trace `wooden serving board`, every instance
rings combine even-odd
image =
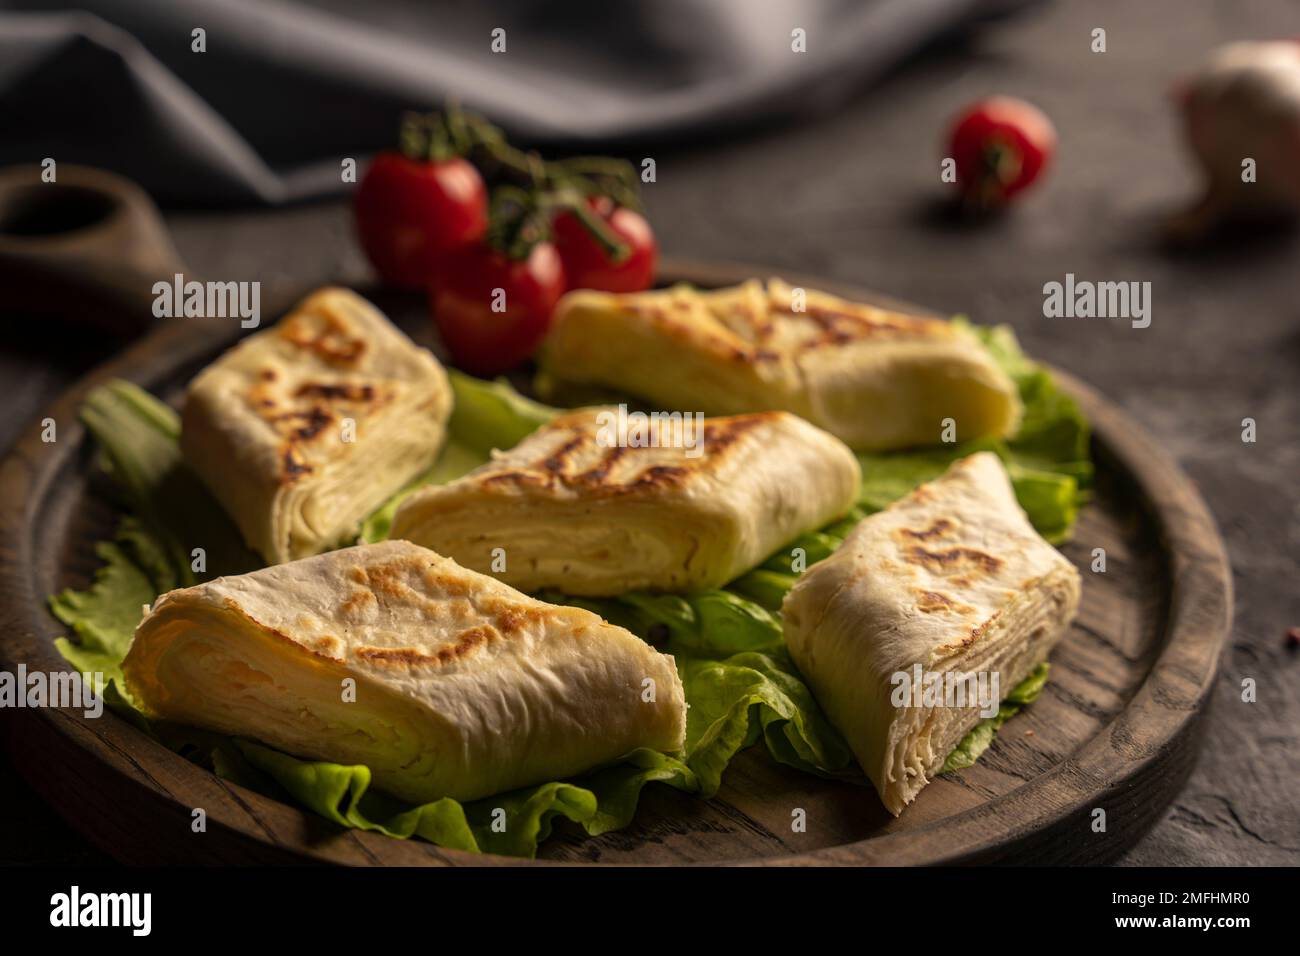
[[[938,778],[899,819],[890,818],[871,789],[827,781],[776,765],[760,745],[737,756],[716,799],[705,801],[655,785],[647,787],[632,826],[592,839],[564,820],[537,862],[612,863],[919,864],[993,862],[1082,863],[1114,859],[1147,829],[1180,788],[1193,765],[1216,667],[1231,617],[1230,569],[1213,521],[1191,482],[1142,430],[1106,400],[1064,373],[1057,374],[1095,426],[1096,492],[1064,552],[1084,574],[1084,595],[1078,621],[1053,654],[1051,678],[1041,699],[1008,723],[976,767]],[[4,713],[10,753],[35,788],[94,843],[124,862],[328,862],[405,865],[499,864],[528,862],[443,850],[426,843],[340,829],[312,814],[226,782],[170,752],[110,712],[92,721],[77,711],[42,709]],[[0,666],[63,670],[51,640],[66,631],[46,610],[46,596],[66,586],[84,587],[98,564],[91,546],[111,534],[116,519],[93,467],[92,449],[75,416],[86,391],[111,377],[125,377],[174,401],[190,378],[240,332],[236,324],[173,320],[70,390],[47,412],[58,424],[58,443],[44,444],[36,422],[0,467]],[[667,264],[666,279],[716,286],[767,273],[747,266]],[[432,345],[422,301],[377,293],[371,297],[419,341]],[[786,276],[793,283],[899,307],[879,295],[811,277]],[[191,833],[192,809],[207,811],[207,833]],[[1090,572],[1092,550],[1106,549],[1106,573]],[[806,832],[792,832],[793,813],[806,811]],[[1095,809],[1105,810],[1106,832],[1094,831]]]

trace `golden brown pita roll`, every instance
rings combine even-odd
[[[1080,576],[1072,565],[1036,533],[1017,503],[1001,461],[989,452],[957,461],[942,477],[916,489],[912,494],[860,523],[836,552],[808,570],[786,597],[782,610],[787,646],[827,716],[842,731],[887,808],[896,816],[940,770],[951,751],[989,710],[1043,661],[1074,619],[1080,597]],[[933,675],[952,685],[953,696],[927,701],[916,679],[919,672],[923,685]],[[980,701],[979,680],[993,696]]]
[[[416,346],[365,300],[348,290],[330,288],[312,294],[274,327],[247,338],[197,375],[188,391],[182,415],[181,446],[185,459],[231,515],[249,545],[272,564],[314,554],[355,538],[361,520],[433,464],[443,444],[452,398],[446,373],[430,352]]]
[[[957,441],[1015,433],[1022,409],[1015,385],[970,332],[950,322],[904,314],[849,301],[771,279],[705,293],[687,286],[625,295],[583,290],[568,293],[557,306],[552,328],[539,355],[542,386],[555,396],[569,390],[599,386],[634,395],[660,407],[697,409],[713,416],[777,409],[790,411],[825,429],[857,450],[885,450],[941,443],[946,419],[953,419]]]
[[[793,538],[843,515],[855,502],[860,484],[860,468],[851,451],[834,437],[788,413],[773,412],[712,419],[643,419],[645,445],[618,444],[614,409],[592,409],[561,416],[486,465],[449,484],[420,490],[403,503],[394,519],[393,535],[420,543],[528,591],[551,587],[573,595],[607,596],[640,589],[687,591],[721,586],[756,565]],[[693,438],[676,433],[699,428]]]
[[[169,593],[160,597],[139,626],[123,668],[130,695],[149,716],[255,739],[299,757],[369,766],[379,787],[414,804],[445,797],[468,800],[579,773],[643,747],[675,752],[684,742],[686,706],[673,659],[586,610],[545,604],[407,541],[391,541],[346,549]]]

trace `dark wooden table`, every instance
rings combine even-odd
[[[1300,864],[1300,654],[1287,648],[1286,633],[1300,618],[1300,233],[1235,239],[1196,253],[1170,254],[1155,239],[1160,219],[1189,199],[1197,187],[1167,95],[1172,81],[1218,42],[1296,34],[1294,12],[1282,3],[1105,0],[1055,3],[987,32],[968,47],[928,55],[835,115],[729,142],[655,152],[659,181],[646,189],[649,211],[667,254],[740,260],[854,281],[909,301],[1014,326],[1031,353],[1069,369],[1111,396],[1151,431],[1195,479],[1215,513],[1235,564],[1236,619],[1202,759],[1190,782],[1160,823],[1123,858],[1124,864]],[[1024,96],[1048,111],[1062,136],[1059,157],[1046,185],[1010,217],[976,228],[955,224],[938,210],[938,140],[947,121],[963,103],[993,92]],[[185,261],[203,277],[262,280],[264,302],[276,289],[316,281],[362,281],[368,270],[352,240],[346,205],[328,204],[269,212],[173,213],[167,217]],[[0,448],[61,386],[110,353],[113,343],[27,323],[13,325],[0,361],[5,400],[0,419]],[[6,766],[0,770],[0,862],[101,862],[105,859],[50,813]],[[1103,320],[1043,318],[1043,285],[1068,273],[1098,281],[1151,281],[1154,313],[1149,329]],[[1090,53],[1090,31],[1107,29],[1108,53]],[[1258,422],[1258,442],[1241,442],[1241,419]],[[1241,686],[1248,677],[1257,683],[1257,702],[1243,703]]]

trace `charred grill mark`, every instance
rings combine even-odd
[[[353,619],[361,617],[368,611],[377,606],[377,599],[371,590],[356,590],[342,604],[340,609],[342,614],[345,618]]]
[[[793,312],[789,313],[796,316],[803,315],[818,327],[821,334],[805,343],[805,347],[810,348],[826,345],[842,345],[863,336],[868,330],[852,323],[853,316],[817,307],[812,307],[801,313]],[[846,329],[846,324],[854,326]]]
[[[290,433],[293,439],[300,441],[308,441],[320,434],[330,423],[333,419],[329,412],[317,405],[304,412],[296,412],[281,416],[281,420],[294,420],[303,422]]]
[[[856,331],[860,334],[876,332],[904,332],[921,331],[929,325],[929,320],[901,316],[878,312],[870,316],[862,314],[823,306],[810,306],[805,313],[822,328],[828,330],[837,329],[846,332]]]
[[[383,598],[401,600],[419,596],[427,603],[447,604],[468,594],[470,587],[463,575],[443,572],[440,565],[416,558],[406,558],[370,565],[355,565],[346,573],[350,580],[367,589],[370,596],[376,600]],[[440,594],[439,598],[431,598],[407,583],[412,575],[418,575],[426,591]],[[358,591],[350,600],[360,600],[362,594]]]
[[[279,333],[283,339],[298,347],[311,352],[330,364],[341,365],[355,365],[365,352],[366,344],[363,340],[350,334],[351,330],[340,317],[330,312],[292,316],[279,324]]]
[[[487,596],[478,602],[479,613],[492,616],[492,622],[501,634],[511,636],[523,633],[529,627],[535,625],[544,625],[554,614],[553,609],[542,606],[531,606],[495,596]]]
[[[632,482],[630,487],[639,488],[654,488],[675,486],[684,481],[689,474],[687,469],[675,466],[658,465],[648,468],[643,472]]]
[[[324,432],[335,419],[327,403],[335,400],[360,404],[370,403],[370,409],[376,409],[381,395],[375,386],[369,384],[312,382],[302,384],[288,396],[287,410],[276,412],[282,407],[270,393],[267,383],[275,379],[274,371],[266,368],[258,377],[263,381],[253,384],[249,398],[263,418],[284,436],[288,446],[312,441]],[[305,408],[302,399],[315,399]]]
[[[460,575],[443,573],[434,564],[423,568],[421,574],[421,581],[431,590],[437,591],[443,594],[459,598],[465,598],[470,594],[472,589],[465,577]]]
[[[994,610],[988,618],[980,624],[970,629],[970,641],[974,641],[986,633],[997,620],[1000,616],[1001,610]],[[969,643],[965,638],[962,645]]]
[[[943,550],[930,550],[920,545],[912,545],[904,550],[903,557],[909,563],[920,565],[934,573],[947,576],[962,575],[960,583],[970,583],[969,572],[975,572],[992,575],[1003,565],[1002,559],[974,548],[957,546]]]
[[[704,431],[704,442],[709,454],[715,455],[724,451],[752,431],[772,421],[777,417],[777,413],[754,413],[756,414],[737,416],[726,419],[705,420]]]
[[[521,469],[510,469],[499,472],[485,475],[478,479],[479,488],[490,488],[498,486],[534,486],[549,487],[553,484],[552,476],[539,474],[535,472]]]
[[[953,522],[946,518],[935,518],[927,528],[920,530],[905,528],[899,528],[895,533],[901,538],[917,540],[922,541],[943,536],[954,528]]]
[[[576,481],[580,483],[597,485],[605,482],[614,467],[628,449],[622,446],[614,446],[607,449],[601,459],[595,466],[576,476]]]
[[[622,312],[658,327],[668,335],[707,349],[723,361],[747,365],[758,365],[783,361],[798,353],[828,347],[842,347],[871,337],[894,338],[938,335],[946,328],[937,320],[851,303],[841,305],[812,303],[797,311],[791,299],[768,289],[763,306],[755,307],[749,302],[716,302],[694,290],[663,301],[623,303]],[[810,338],[784,346],[778,340],[783,326],[793,321],[814,328]],[[697,320],[697,310],[704,312],[712,322]]]
[[[337,660],[341,658],[338,652],[342,646],[342,642],[336,637],[329,635],[323,635],[305,642],[306,646],[314,652]]]
[[[527,463],[502,466],[500,471],[482,473],[476,480],[477,487],[483,490],[518,488],[553,491],[564,489],[592,494],[613,495],[630,492],[681,487],[693,474],[715,470],[724,455],[747,436],[773,423],[786,414],[781,412],[761,412],[721,419],[706,419],[700,437],[705,456],[696,461],[676,464],[669,460],[651,464],[650,449],[665,447],[655,444],[642,447],[620,446],[602,447],[595,443],[589,422],[556,424],[549,427],[569,431],[556,451]],[[616,480],[612,477],[620,462],[629,466],[629,476]],[[580,453],[598,447],[600,453],[594,460]],[[664,440],[663,433],[656,433],[656,441]],[[639,459],[648,463],[638,470]],[[578,463],[585,456],[587,463]]]
[[[295,397],[313,396],[329,400],[344,399],[355,402],[369,402],[376,396],[374,386],[367,384],[343,383],[314,383],[310,382],[302,384],[294,393]]]
[[[404,598],[414,590],[406,582],[404,572],[408,566],[400,562],[391,562],[366,568],[367,584],[376,597],[383,596],[390,599],[399,600]]]
[[[454,636],[449,644],[432,653],[428,653],[417,648],[378,648],[366,646],[358,647],[354,652],[355,658],[372,663],[438,667],[458,662],[478,649],[499,638],[500,634],[492,625],[482,624],[465,629]]]
[[[569,463],[569,456],[584,447],[587,443],[587,437],[581,433],[576,433],[539,464],[550,473],[561,473]]]
[[[951,613],[962,614],[968,613],[975,608],[962,603],[942,592],[921,590],[917,592],[917,609],[927,614]]]
[[[790,301],[772,301],[771,308],[774,313],[810,323],[816,327],[817,334],[796,346],[795,351],[806,351],[829,346],[842,346],[870,337],[893,337],[926,334],[936,328],[933,320],[889,313],[864,307],[862,312],[810,304],[805,310],[795,311]]]
[[[514,634],[520,632],[524,627],[527,621],[527,615],[511,608],[507,608],[500,611],[496,617],[496,623],[503,634]]]
[[[310,474],[313,470],[311,466],[299,461],[291,447],[285,447],[282,453],[282,467],[283,477],[290,483],[305,475]]]
[[[261,629],[269,636],[294,646],[300,647],[308,653],[326,660],[342,660],[342,657],[333,657],[324,651],[323,641],[332,640],[328,637],[315,640],[301,641],[270,625],[257,620],[240,605],[236,599],[227,596],[222,598],[222,606],[234,614],[245,619],[253,626]]]

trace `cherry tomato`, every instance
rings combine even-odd
[[[387,283],[405,288],[427,288],[442,256],[452,249],[481,239],[486,231],[488,218],[487,191],[481,175],[466,159],[455,157],[442,161],[415,160],[399,152],[383,152],[374,159],[357,189],[354,206],[358,237],[372,264]]]
[[[567,287],[561,258],[552,242],[538,242],[524,260],[513,260],[483,244],[462,247],[445,256],[430,293],[430,304],[437,329],[457,365],[472,373],[488,377],[509,370],[530,357],[549,330],[554,306]]]
[[[572,212],[562,212],[556,216],[553,226],[554,238],[564,265],[570,288],[586,288],[619,293],[635,292],[648,289],[653,283],[658,257],[658,248],[652,229],[644,217],[634,210],[615,205],[607,197],[592,197],[588,202],[594,212],[603,219],[613,233],[629,247],[628,255],[616,263]]]
[[[1008,97],[994,97],[974,103],[960,115],[951,132],[949,154],[955,161],[958,185],[966,201],[979,208],[992,208],[1002,205],[1040,178],[1051,160],[1056,144],[1056,135],[1053,125],[1043,112],[1026,102]]]

